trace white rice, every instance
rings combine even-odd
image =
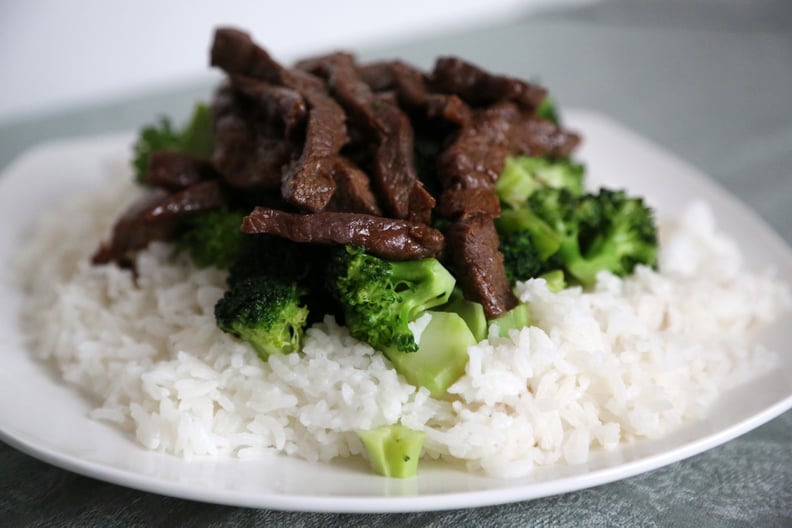
[[[542,279],[519,284],[520,299],[529,303],[536,324],[503,338],[494,337],[470,348],[466,373],[441,401],[403,381],[381,354],[352,338],[329,318],[308,330],[303,352],[260,361],[249,347],[216,329],[212,308],[224,289],[225,273],[214,269],[197,270],[161,243],[139,254],[137,287],[129,273],[112,266],[92,267],[88,260],[98,241],[106,237],[117,213],[134,193],[125,176],[110,180],[101,188],[55,208],[40,223],[18,264],[22,282],[29,291],[23,314],[35,355],[56,364],[65,380],[96,399],[97,405],[91,415],[129,430],[144,447],[185,457],[205,455],[251,457],[278,452],[320,462],[363,452],[355,431],[397,422],[426,432],[425,455],[466,461],[469,470],[507,477],[522,475],[539,465],[586,462],[591,450],[665,434],[689,420],[703,416],[718,394],[773,366],[774,355],[751,343],[750,333],[790,306],[790,291],[771,275],[746,272],[734,243],[717,232],[707,205],[694,203],[674,225],[664,225],[660,273],[644,268],[625,280],[603,273],[591,293],[575,288],[551,294]]]

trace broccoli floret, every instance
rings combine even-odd
[[[209,157],[212,153],[214,140],[213,135],[213,116],[210,108],[204,104],[197,104],[187,125],[179,131],[173,127],[168,118],[162,117],[156,125],[151,125],[142,129],[136,142],[134,148],[133,166],[135,170],[135,180],[139,183],[144,183],[150,154],[157,151],[175,151],[199,157]]]
[[[598,193],[575,197],[568,190],[544,189],[531,196],[528,203],[532,210],[561,236],[561,242],[555,262],[560,262],[568,273],[583,285],[594,284],[598,272],[605,270],[618,275],[627,275],[639,264],[656,266],[658,244],[656,227],[651,209],[645,205],[642,199],[629,197],[624,192],[601,189]]]
[[[221,269],[227,269],[240,253],[243,244],[247,236],[239,230],[245,213],[223,208],[199,213],[186,219],[184,223],[185,229],[176,242],[178,248],[189,254],[193,262],[199,267],[214,266]]]
[[[370,344],[379,351],[396,350],[403,352],[414,352],[419,348],[407,323],[416,319],[426,310],[446,303],[454,287],[455,279],[436,259],[431,258],[400,262],[388,261],[368,254],[361,248],[346,246],[335,251],[330,260],[327,283],[328,289],[339,303],[344,313],[346,325],[353,336]]]
[[[299,351],[309,309],[302,305],[300,299],[302,292],[296,282],[272,276],[255,276],[240,281],[228,290],[215,306],[216,323],[220,329],[249,343],[264,361],[274,354],[284,354]]]
[[[545,261],[558,251],[561,243],[561,237],[557,231],[528,207],[524,206],[518,209],[506,209],[501,212],[501,216],[495,219],[495,224],[501,240],[506,239],[513,235],[519,235],[523,238],[525,233],[530,234],[530,239],[538,254],[540,260]]]
[[[416,475],[425,436],[425,433],[397,424],[381,426],[375,429],[358,431],[357,433],[366,450],[372,469],[378,474],[389,477],[408,478]]]
[[[545,97],[536,110],[536,113],[538,116],[557,124],[560,124],[560,119],[556,104],[554,100],[549,97]]]
[[[496,192],[503,203],[514,208],[518,208],[524,205],[526,201],[535,191],[545,188],[562,188],[567,189],[574,195],[583,194],[584,166],[566,159],[554,159],[542,157],[516,156],[507,158],[503,169],[496,184]]]
[[[539,275],[544,266],[544,262],[540,256],[540,254],[533,241],[533,237],[529,231],[522,231],[500,236],[500,244],[499,248],[504,258],[504,265],[507,278],[510,284],[514,284],[517,280],[522,281]]]

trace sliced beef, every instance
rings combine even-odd
[[[485,214],[473,214],[452,224],[446,232],[446,255],[467,300],[480,303],[483,307],[487,319],[494,319],[516,306],[518,302],[506,277],[502,256],[498,249],[499,241],[492,217]]]
[[[101,244],[91,259],[94,264],[102,264],[114,261],[123,266],[129,266],[134,252],[144,248],[151,242],[156,240],[165,241],[172,240],[179,232],[184,218],[193,214],[223,206],[227,203],[227,195],[221,183],[216,179],[199,182],[176,192],[171,193],[164,189],[156,189],[144,195],[130,206],[115,223],[110,240]]]
[[[158,151],[151,153],[145,177],[145,183],[154,187],[160,187],[172,191],[180,190],[202,181],[218,177],[211,162],[178,152],[168,151]]]
[[[407,218],[410,214],[410,196],[417,181],[413,157],[413,131],[408,117],[399,107],[386,99],[377,96],[361,78],[357,70],[354,60],[350,54],[337,53],[326,57],[314,65],[314,70],[327,78],[332,94],[341,103],[354,125],[375,139],[369,162],[370,174],[384,211],[390,216],[396,218]]]
[[[436,205],[436,200],[425,188],[422,182],[416,181],[409,195],[409,209],[408,220],[419,223],[429,224],[431,220],[431,214]]]
[[[524,108],[533,111],[539,106],[546,96],[546,89],[522,80],[505,76],[492,74],[468,62],[456,57],[441,57],[436,62],[431,77],[433,86],[437,91],[456,94],[471,105],[478,106],[483,106],[506,100],[514,101]]]
[[[151,242],[156,240],[165,241],[173,239],[178,232],[179,222],[177,218],[148,218],[147,213],[165,202],[170,196],[166,190],[156,189],[142,196],[130,205],[118,219],[113,227],[111,238],[108,242],[102,242],[92,257],[92,263],[97,265],[115,262],[124,267],[130,266],[132,253],[145,247]]]
[[[470,108],[457,95],[436,93],[431,92],[427,85],[425,76],[420,70],[397,60],[391,64],[394,86],[401,104],[406,107],[423,114],[430,118],[438,118],[457,125],[462,125],[470,119]]]
[[[173,218],[183,218],[188,215],[221,207],[228,203],[228,196],[220,181],[216,180],[210,180],[195,184],[180,191],[169,195],[145,213],[145,219],[150,220]]]
[[[297,145],[281,138],[267,137],[256,131],[254,125],[238,115],[230,114],[218,119],[215,126],[215,144],[212,162],[225,181],[234,187],[247,190],[280,190],[284,170],[292,164],[298,155]]]
[[[333,178],[336,184],[335,191],[326,208],[327,211],[342,211],[381,216],[382,212],[377,203],[376,197],[371,189],[369,177],[350,160],[342,156],[337,156],[334,161],[333,172]]]
[[[502,170],[510,148],[512,124],[519,115],[519,110],[516,105],[507,102],[475,110],[472,118],[453,135],[447,147],[442,151],[437,160],[437,174],[442,191],[439,200],[438,211],[443,217],[453,218],[478,212],[486,213],[492,216],[498,216],[500,211],[494,186]]]
[[[488,185],[478,188],[464,187],[459,182],[444,188],[440,195],[436,211],[442,218],[455,219],[474,214],[485,214],[494,218],[500,215],[500,201],[493,187]]]
[[[357,66],[357,70],[360,77],[370,88],[373,92],[382,92],[392,90],[394,86],[393,63],[388,61],[375,62]]]
[[[283,175],[281,186],[281,192],[285,201],[310,212],[317,212],[325,207],[335,191],[335,182],[332,175],[334,159],[348,139],[344,113],[340,106],[328,96],[319,92],[307,91],[304,95],[310,106],[305,142],[300,156]]]
[[[510,149],[513,124],[519,118],[520,114],[516,106],[510,103],[500,103],[487,108],[476,110],[470,122],[458,130],[438,160],[438,173],[442,183],[462,182],[468,187],[476,188],[486,185],[494,185],[500,174]]]
[[[324,208],[335,190],[335,183],[332,177],[333,158],[348,140],[344,113],[340,106],[327,94],[325,84],[322,80],[306,72],[285,68],[272,59],[267,52],[255,44],[248,35],[235,29],[221,28],[216,31],[211,53],[211,65],[219,67],[230,75],[240,75],[257,79],[298,92],[307,103],[309,110],[305,135],[305,142],[301,149],[301,154],[282,175],[281,192],[286,201],[304,210],[315,212]]]
[[[242,231],[246,233],[268,233],[301,243],[340,244],[351,244],[363,247],[366,251],[383,258],[393,260],[407,260],[439,256],[443,249],[443,237],[440,232],[426,225],[407,221],[361,214],[338,212],[322,212],[311,214],[295,214],[277,210],[258,207],[243,220]]]
[[[294,89],[273,85],[267,82],[240,75],[232,75],[230,78],[233,88],[238,92],[249,99],[269,121],[277,120],[283,124],[283,137],[288,138],[293,137],[298,129],[303,128],[308,111],[307,105],[303,97]]]
[[[552,122],[535,116],[524,115],[514,122],[511,133],[511,141],[510,151],[521,154],[535,156],[568,156],[580,144],[580,137],[576,134],[566,130]]]
[[[231,28],[218,28],[215,32],[210,54],[210,65],[221,68],[230,75],[238,74],[255,78],[277,85],[291,87],[288,83],[290,72],[276,61],[262,48],[257,45],[247,33]]]

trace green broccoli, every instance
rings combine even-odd
[[[177,246],[180,250],[189,254],[193,262],[199,267],[214,266],[221,269],[227,269],[239,255],[244,241],[251,235],[246,235],[239,230],[245,213],[224,208],[199,213],[184,220],[185,229],[176,241]]]
[[[566,159],[554,159],[542,157],[516,156],[507,158],[504,168],[496,183],[496,191],[501,201],[510,207],[517,208],[523,206],[532,193],[542,188],[565,188],[575,195],[583,194],[584,166]]]
[[[557,124],[560,124],[560,118],[555,101],[549,97],[545,97],[536,110],[536,113],[538,116]]]
[[[598,272],[605,270],[618,275],[627,275],[639,264],[656,266],[658,245],[657,232],[651,209],[645,205],[642,199],[629,197],[624,192],[601,189],[598,193],[575,197],[566,189],[544,189],[531,196],[527,205],[562,237],[558,253],[554,257],[572,277],[584,285],[594,284]]]
[[[522,231],[500,236],[500,244],[499,249],[503,256],[505,269],[507,278],[511,285],[518,281],[523,281],[536,276],[540,274],[544,267],[544,263],[529,231]]]
[[[397,424],[381,426],[375,429],[358,431],[357,433],[367,453],[372,469],[378,474],[389,477],[408,478],[416,475],[425,436],[425,433]]]
[[[234,284],[215,305],[215,316],[218,327],[228,333],[248,342],[265,362],[272,354],[284,354],[299,351],[309,309],[302,305],[300,297],[303,293],[296,282],[272,276],[253,276],[242,280]]]
[[[418,349],[414,352],[404,352],[390,348],[383,351],[395,368],[410,384],[427,388],[433,397],[439,398],[446,394],[448,388],[464,374],[469,357],[467,351],[470,346],[475,345],[477,341],[464,319],[455,312],[426,311],[415,323],[415,327],[422,326],[418,332]]]
[[[214,141],[213,130],[213,117],[211,109],[206,104],[197,104],[187,125],[181,130],[174,129],[168,118],[162,117],[156,125],[151,125],[142,129],[136,142],[134,148],[133,166],[135,170],[135,182],[144,183],[150,154],[157,151],[176,151],[202,158],[209,157],[212,153]]]
[[[487,323],[482,304],[465,299],[461,288],[454,288],[448,302],[437,309],[447,312],[453,312],[460,316],[463,320],[472,334],[477,343],[487,337]]]
[[[558,293],[566,287],[566,283],[564,274],[563,270],[555,269],[556,270],[549,271],[542,274],[538,277],[545,280],[548,288],[551,292]]]
[[[497,334],[502,337],[508,336],[510,330],[514,329],[518,330],[531,325],[531,317],[529,305],[521,303],[505,313],[492,320],[488,321],[489,325],[497,327]]]
[[[558,251],[561,244],[561,237],[558,232],[529,208],[525,206],[518,209],[506,209],[501,212],[501,216],[495,219],[495,224],[501,240],[507,239],[514,234],[520,237],[511,242],[517,246],[527,246],[526,233],[530,235],[530,239],[541,261],[545,261]]]
[[[379,351],[396,350],[403,352],[414,352],[419,348],[408,324],[416,319],[426,310],[446,303],[454,287],[455,278],[434,258],[400,262],[392,262],[368,254],[361,248],[346,246],[333,253],[328,268],[328,289],[339,303],[344,313],[346,325],[353,336],[370,344]]]

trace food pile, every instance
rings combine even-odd
[[[248,341],[266,359],[270,354],[296,352],[310,316],[332,314],[349,328],[352,335],[387,353],[397,367],[419,348],[409,324],[434,307],[467,320],[475,341],[485,338],[487,322],[497,321],[502,333],[528,325],[530,318],[512,290],[516,281],[543,276],[561,288],[566,280],[590,286],[600,271],[629,275],[637,264],[656,265],[657,240],[651,211],[639,200],[605,188],[595,195],[584,193],[583,167],[568,160],[580,138],[562,128],[544,89],[521,80],[491,74],[458,58],[440,58],[429,75],[399,61],[359,65],[350,54],[340,53],[303,60],[292,70],[279,65],[246,34],[233,29],[218,29],[211,50],[211,63],[228,74],[211,107],[199,106],[186,130],[174,131],[169,123],[144,130],[135,150],[139,182],[154,189],[135,202],[115,225],[112,239],[98,249],[93,262],[125,264],[152,240],[173,240],[188,251],[197,265],[229,268],[228,291],[215,308],[219,328]],[[401,373],[439,395],[465,370],[463,357],[452,376],[439,383],[408,370]],[[443,315],[451,324],[460,324],[453,315]]]
[[[429,73],[399,61],[361,64],[346,52],[311,58],[286,69],[242,32],[223,27],[215,32],[210,61],[227,75],[210,105],[198,105],[187,125],[177,129],[166,119],[142,130],[135,146],[135,199],[113,223],[110,238],[94,249],[90,264],[66,262],[68,242],[103,237],[110,203],[131,190],[117,182],[114,197],[78,205],[84,217],[94,214],[91,227],[49,224],[42,229],[65,270],[56,289],[37,287],[27,312],[33,320],[47,313],[59,322],[58,336],[38,336],[40,355],[57,359],[67,379],[104,400],[94,416],[128,425],[145,446],[188,456],[199,454],[254,456],[271,449],[317,461],[364,452],[379,474],[414,476],[420,455],[467,461],[470,468],[502,475],[523,474],[535,465],[585,461],[590,448],[662,434],[702,411],[718,392],[713,387],[732,385],[771,361],[747,343],[748,328],[771,319],[784,301],[775,281],[744,275],[741,288],[720,268],[709,276],[665,275],[654,214],[644,201],[621,190],[586,188],[584,167],[571,158],[580,136],[564,128],[545,89],[521,80],[490,73],[459,58],[439,58]],[[735,258],[716,243],[721,237],[710,225],[691,245],[699,263]],[[708,313],[703,304],[717,297],[741,308],[735,313]],[[698,211],[679,227],[680,236],[708,213]],[[733,370],[714,367],[734,355]]]

